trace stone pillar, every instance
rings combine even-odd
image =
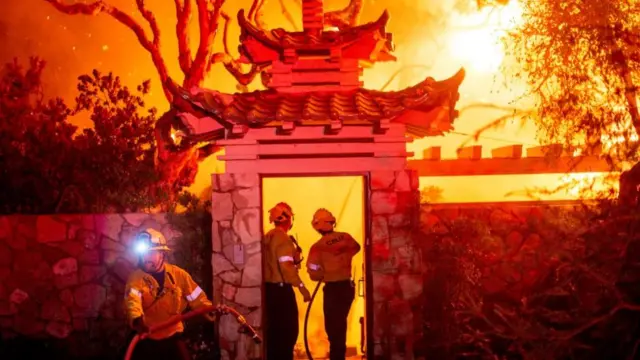
[[[417,171],[412,170],[401,171],[380,171],[371,173],[370,185],[371,249],[370,265],[372,270],[374,323],[372,336],[374,344],[374,359],[413,359],[414,342],[419,340],[422,325],[423,269],[420,252],[413,235],[419,226],[419,203],[420,197]]]
[[[260,179],[257,173],[243,174],[213,174],[212,179],[212,209],[213,225],[212,233],[213,248],[212,263],[214,279],[214,302],[230,305],[244,315],[249,323],[262,333],[262,268],[261,245],[261,204]],[[261,359],[261,347],[253,343],[248,337],[238,333],[239,327],[235,319],[228,315],[222,317],[218,322],[222,359],[235,359],[240,360]]]

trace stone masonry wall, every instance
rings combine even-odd
[[[417,172],[411,170],[397,171],[372,172],[370,180],[370,196],[369,200],[371,221],[371,262],[373,289],[373,335],[375,359],[413,359],[414,343],[420,339],[418,332],[422,329],[423,283],[423,267],[420,251],[413,234],[419,225],[419,206],[420,198]]]
[[[214,174],[212,178],[213,256],[212,261],[214,276],[215,301],[230,305],[243,314],[249,323],[261,333],[262,311],[262,266],[261,243],[262,232],[261,221],[261,200],[260,179],[258,174],[246,174]],[[261,348],[253,343],[248,337],[238,333],[239,326],[233,317],[223,316],[219,323],[219,331],[222,359],[261,359]]]
[[[136,264],[136,259],[127,249],[138,231],[147,227],[153,227],[162,231],[170,242],[176,235],[167,223],[164,215],[130,214],[111,215],[33,216],[10,216],[0,217],[0,331],[6,346],[16,338],[47,339],[56,342],[58,354],[54,354],[52,349],[47,350],[51,358],[100,358],[124,345],[126,329],[122,304],[125,281]]]

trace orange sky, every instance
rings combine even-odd
[[[379,89],[396,70],[410,65],[415,68],[404,72],[386,89],[393,90],[416,84],[428,75],[438,79],[447,78],[464,65],[468,74],[460,89],[461,97],[458,108],[478,102],[508,106],[527,107],[522,100],[516,101],[523,90],[522,85],[512,83],[505,88],[498,69],[500,51],[496,34],[493,38],[487,23],[503,28],[514,11],[512,7],[488,14],[488,9],[478,12],[472,0],[365,0],[364,21],[376,19],[385,8],[392,14],[388,29],[395,37],[397,62],[376,65],[364,73],[365,88]],[[155,69],[148,54],[138,43],[132,32],[106,15],[92,16],[71,16],[59,13],[43,0],[21,0],[4,4],[0,19],[0,61],[6,62],[17,56],[23,59],[36,54],[49,62],[45,77],[45,91],[47,95],[58,95],[70,100],[74,97],[77,76],[96,68],[105,72],[112,71],[132,87],[147,79],[152,79],[152,92],[146,104],[165,110],[168,105],[159,85]],[[442,146],[443,157],[455,157],[455,148],[470,140],[468,136],[492,120],[507,113],[497,110],[477,109],[463,112],[455,124],[455,131],[443,137],[421,139],[408,146],[420,158],[423,148],[430,146]],[[157,16],[163,35],[163,52],[171,74],[177,81],[181,79],[177,61],[177,43],[175,33],[175,10],[172,0],[154,0],[149,7]],[[510,121],[504,128],[485,132],[478,142],[484,146],[485,156],[489,156],[491,148],[522,142],[526,147],[537,145],[535,128],[530,125],[523,127],[516,121]],[[220,65],[216,65],[205,82],[206,87],[228,92],[235,92],[235,81]],[[284,19],[278,0],[267,0],[264,8],[265,20],[269,27],[292,28]],[[251,0],[227,0],[224,10],[232,16],[230,37],[232,50],[236,48],[239,32],[235,23],[235,15],[240,8],[249,9]],[[212,157],[202,164],[195,190],[200,192],[207,186],[210,172],[220,169],[220,164]],[[135,10],[135,0],[112,0],[108,2],[140,18]],[[284,0],[294,19],[300,19],[300,10],[295,0]],[[348,0],[325,0],[325,9],[339,9],[347,4]],[[480,190],[468,190],[470,199]],[[191,41],[196,44],[198,35],[194,33]],[[86,121],[79,117],[78,122],[86,126]],[[486,61],[491,54],[494,61]]]

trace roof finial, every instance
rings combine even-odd
[[[324,25],[323,0],[302,0],[303,22],[303,28],[305,33],[318,33],[322,32]]]

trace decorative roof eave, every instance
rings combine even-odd
[[[225,94],[210,90],[198,89],[191,93],[171,81],[169,88],[176,94],[175,107],[182,111],[192,113],[199,119],[198,126],[199,131],[190,126],[191,136],[209,136],[204,133],[214,131],[220,135],[218,126],[202,124],[207,117],[210,122],[214,120],[224,128],[230,130],[278,126],[288,123],[296,123],[306,125],[326,125],[338,122],[344,125],[374,125],[391,122],[405,123],[409,134],[419,137],[441,135],[451,130],[453,122],[457,116],[455,106],[459,97],[458,89],[465,76],[464,69],[460,69],[455,75],[439,82],[430,77],[411,87],[402,90],[390,92],[364,89],[359,89],[345,92],[319,93],[281,94],[271,90],[257,91],[251,93]]]
[[[335,47],[343,47],[359,41],[361,37],[378,32],[382,34],[386,33],[385,29],[389,19],[389,14],[386,9],[376,21],[356,26],[346,29],[340,30],[341,36],[340,41],[330,44],[322,43],[322,37],[316,39],[316,42],[309,43],[287,44],[289,42],[294,41],[295,36],[308,36],[301,32],[291,33],[282,29],[278,29],[267,31],[260,29],[249,21],[246,16],[242,8],[238,13],[237,17],[241,32],[241,38],[249,36],[268,47],[275,50],[281,50],[287,48],[294,48],[303,50],[310,49],[317,49],[319,45]],[[313,37],[308,38],[313,40]]]

